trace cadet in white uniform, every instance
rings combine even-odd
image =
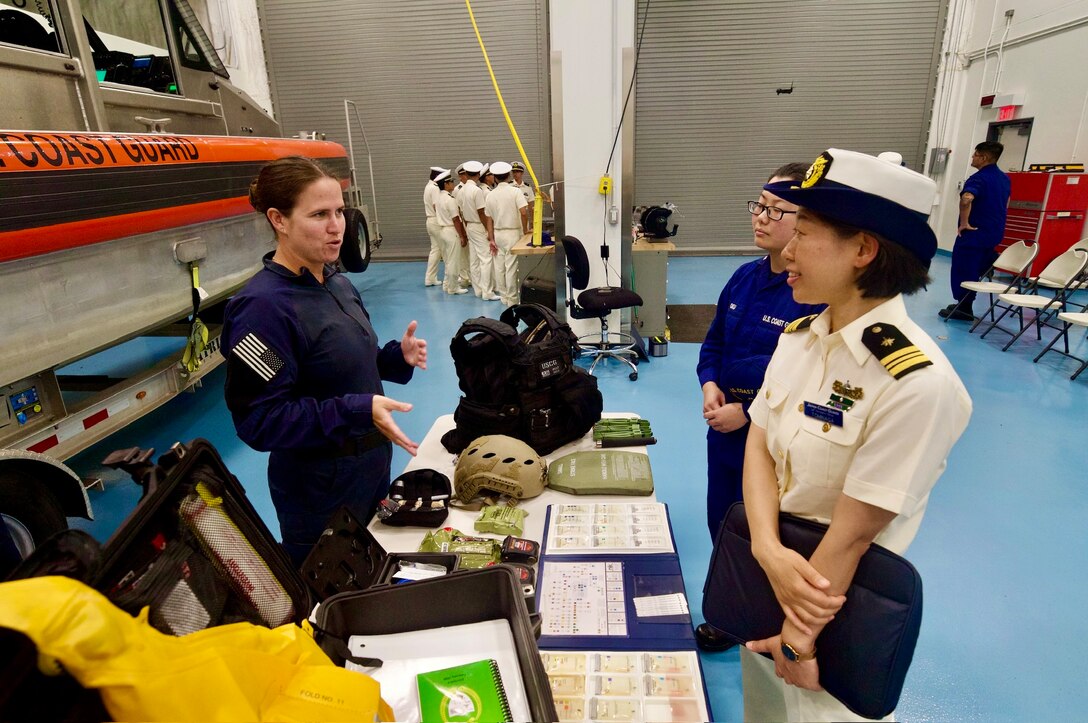
[[[464,170],[463,163],[457,166],[454,172],[457,178],[457,182],[452,192],[454,199],[457,200],[459,193],[465,182],[468,178],[468,174]]]
[[[443,260],[442,247],[438,226],[435,222],[435,204],[440,190],[434,181],[440,174],[449,173],[448,169],[437,167],[431,167],[429,180],[424,188],[423,200],[426,216],[426,227],[430,243],[430,247],[425,274],[425,286],[434,286],[439,285],[438,276],[438,264]]]
[[[518,259],[511,252],[514,245],[528,229],[527,202],[518,188],[507,182],[510,176],[510,164],[497,162],[491,165],[497,185],[485,200],[485,213],[488,218],[489,239],[495,252],[494,267],[496,288],[503,304],[507,306],[519,303],[520,287],[518,276]]]
[[[458,205],[451,194],[454,184],[450,171],[446,171],[434,180],[442,188],[435,203],[436,221],[439,231],[445,263],[445,274],[443,288],[449,294],[457,295],[466,293],[467,289],[460,283],[461,271],[461,248],[467,246],[467,238]]]
[[[493,294],[492,265],[492,254],[489,247],[488,235],[484,223],[483,212],[485,196],[479,185],[479,178],[483,165],[476,161],[469,161],[463,165],[469,176],[458,197],[458,204],[465,223],[468,238],[469,276],[476,295],[486,300],[495,300],[499,298]]]
[[[796,302],[829,305],[819,316],[800,318],[785,329],[750,411],[751,427],[746,447],[743,489],[754,552],[787,616],[779,636],[749,643],[741,652],[746,720],[861,720],[819,686],[820,631],[841,607],[860,558],[872,541],[902,555],[918,530],[931,490],[945,468],[949,452],[966,427],[973,405],[963,385],[936,343],[907,316],[902,296],[923,288],[938,243],[926,221],[937,192],[933,180],[899,165],[900,154],[869,155],[831,148],[819,157],[800,184],[790,181],[768,184],[765,190],[801,207],[794,236],[781,253]],[[809,561],[779,543],[778,516],[780,511],[830,524],[829,530]],[[773,662],[757,654],[771,653]]]
[[[535,195],[531,187],[523,181],[525,169],[525,166],[519,161],[515,161],[510,164],[512,169],[512,179],[510,183],[519,189],[523,193],[528,205],[527,212],[531,225],[533,216],[533,206],[535,199]]]

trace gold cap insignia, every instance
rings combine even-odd
[[[809,168],[801,185],[802,188],[810,188],[822,180],[826,175],[834,159],[825,151],[817,158]]]

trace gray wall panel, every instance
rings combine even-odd
[[[672,201],[680,207],[670,220],[681,225],[676,241],[681,252],[725,252],[754,250],[745,201],[756,198],[767,175],[783,162],[809,162],[824,148],[833,146],[873,153],[897,149],[912,168],[921,169],[947,0],[793,0],[787,3],[710,0],[651,0],[638,71],[636,118],[636,206]],[[644,19],[648,2],[639,0],[638,23]],[[775,94],[793,84],[792,94]]]
[[[274,111],[287,135],[306,129],[325,132],[329,139],[348,145],[342,99],[357,101],[373,156],[379,215],[384,242],[377,258],[423,258],[428,249],[421,195],[430,165],[451,167],[464,160],[514,160],[518,158],[463,2],[424,0],[331,0],[320,3],[296,0],[258,0],[272,87]],[[474,0],[472,6],[505,101],[540,182],[550,182],[550,137],[546,0]],[[367,199],[372,198],[363,143],[355,133],[356,169]]]

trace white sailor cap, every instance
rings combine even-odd
[[[491,174],[500,175],[511,173],[512,168],[511,164],[502,161],[498,161],[491,164]]]
[[[477,161],[468,161],[462,164],[463,170],[470,174],[476,174],[480,173],[483,169],[483,164]]]
[[[439,185],[442,185],[443,182],[447,180],[453,180],[449,169],[444,170],[435,177],[434,182]]]
[[[431,172],[436,172],[440,173],[446,170],[445,168],[437,166],[433,166],[429,168]]]
[[[456,167],[455,166],[454,173],[458,175],[465,171],[464,170],[464,163],[460,163]]]
[[[766,184],[765,189],[785,200],[815,211],[837,221],[879,234],[888,240],[901,245],[928,266],[937,249],[936,235],[927,222],[936,200],[937,192],[936,183],[931,179],[902,165],[902,155],[895,152],[886,152],[877,156],[846,150],[831,148],[820,155],[809,169],[803,182],[787,181]]]
[[[489,173],[491,173],[490,166],[489,164],[485,163],[483,163],[480,172],[481,175],[485,175]]]
[[[519,161],[515,161],[510,164],[512,171],[526,171],[525,167],[523,163]]]

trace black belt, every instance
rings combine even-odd
[[[367,452],[377,448],[388,442],[387,438],[379,431],[375,429],[361,436],[349,439],[331,451],[330,455],[334,457],[359,456]]]

